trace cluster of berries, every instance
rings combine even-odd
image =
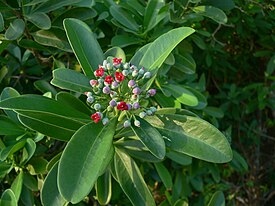
[[[141,86],[145,84],[152,76],[150,72],[146,72],[144,68],[139,68],[129,63],[123,63],[121,58],[113,58],[110,60],[104,60],[102,65],[99,65],[98,69],[94,73],[96,78],[89,81],[92,88],[92,92],[86,92],[87,102],[96,112],[90,116],[95,123],[102,121],[103,125],[106,125],[111,117],[117,115],[121,115],[121,112],[124,111],[124,127],[128,127],[131,126],[131,119],[134,118],[134,125],[139,127],[141,122],[136,119],[135,115],[139,115],[140,118],[143,118],[147,115],[152,115],[158,110],[154,107],[148,107],[148,98],[156,94],[156,89],[144,90]]]

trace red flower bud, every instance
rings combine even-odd
[[[99,69],[97,69],[94,73],[94,75],[98,77],[102,77],[104,75],[104,71],[103,67],[100,66]]]
[[[121,64],[122,60],[122,58],[113,58],[113,63],[114,65],[118,65]]]
[[[120,72],[115,72],[115,78],[117,82],[120,82],[124,80],[125,76]]]
[[[128,104],[127,106],[126,102],[120,102],[119,104],[118,102],[117,109],[119,110],[123,110],[121,111],[125,110],[128,110]]]
[[[91,116],[91,120],[92,118],[94,122],[97,123],[101,120],[101,115],[97,112],[95,113],[92,115]]]
[[[112,83],[114,80],[112,76],[108,75],[107,77],[106,75],[104,82],[105,82],[109,85],[112,84]]]

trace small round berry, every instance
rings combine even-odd
[[[126,76],[129,74],[129,71],[127,70],[123,70],[122,73],[125,77]]]
[[[134,88],[132,92],[133,92],[133,94],[137,95],[141,93],[141,89],[139,87],[135,87],[137,88]]]
[[[140,112],[139,115],[140,118],[144,118],[146,115],[146,113],[144,112]]]
[[[92,103],[94,102],[94,97],[92,96],[88,96],[87,98],[87,102]]]
[[[129,67],[129,63],[125,63],[123,66],[124,69],[129,69],[130,65]]]
[[[130,88],[135,86],[136,84],[134,80],[130,80],[128,83],[128,87],[130,87]]]
[[[96,110],[100,110],[101,109],[101,105],[99,103],[95,103],[97,104],[94,104],[94,109]]]
[[[150,109],[154,114],[157,110],[157,108],[155,107],[150,107]]]
[[[131,124],[130,120],[126,120],[123,125],[125,128],[128,127],[132,126],[131,125]]]
[[[137,100],[139,97],[139,95],[133,94],[131,98],[131,100]]]
[[[134,124],[136,127],[140,127],[140,121],[139,120],[135,120],[134,123]]]
[[[109,103],[110,106],[113,107],[117,106],[117,104],[116,100],[112,99]]]
[[[139,72],[136,68],[132,73],[132,76],[135,77],[139,74]]]
[[[140,104],[138,102],[134,102],[132,106],[134,110],[135,109],[139,109],[140,108]]]
[[[154,96],[156,93],[156,89],[150,89],[150,91],[149,89],[147,93],[151,96]]]
[[[104,94],[110,94],[111,91],[109,87],[107,86],[105,86],[102,91],[103,91]]]
[[[117,96],[117,92],[113,91],[110,92],[110,97],[113,98]]]
[[[151,73],[150,72],[146,72],[146,74],[145,72],[143,77],[148,79],[151,78]]]
[[[139,70],[139,74],[142,75],[143,75],[145,71],[144,67],[143,67]]]
[[[107,63],[106,66],[107,70],[111,70],[112,68],[112,67],[110,63]]]
[[[87,92],[85,93],[87,97],[88,97],[92,96],[92,92]]]
[[[114,81],[115,82],[112,82],[111,88],[114,89],[118,88],[119,85],[118,82]]]
[[[150,110],[148,110],[147,109],[146,114],[150,116],[151,115],[154,113]]]
[[[109,122],[109,119],[106,117],[102,119],[102,124],[105,125]]]

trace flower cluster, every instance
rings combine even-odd
[[[143,67],[139,68],[129,63],[123,63],[121,58],[112,58],[111,61],[105,60],[103,62],[94,73],[95,78],[90,80],[90,84],[92,88],[92,92],[86,92],[87,102],[94,111],[96,112],[91,115],[91,119],[96,123],[102,121],[103,125],[106,125],[112,116],[124,115],[122,119],[124,119],[123,127],[127,127],[131,126],[131,120],[133,120],[134,125],[139,127],[141,122],[136,119],[135,115],[137,115],[141,118],[143,118],[147,115],[153,115],[157,110],[154,106],[148,107],[148,98],[154,96],[156,93],[156,89],[145,90],[142,86],[152,77],[151,73],[147,71]]]

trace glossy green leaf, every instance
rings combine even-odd
[[[44,30],[40,30],[33,33],[32,34],[33,37],[36,42],[40,44],[45,46],[49,46],[57,48],[65,51],[70,52],[72,51],[70,46],[66,39],[65,39],[63,34],[64,32],[63,30],[55,28],[56,29]]]
[[[8,146],[1,151],[0,152],[0,160],[2,161],[6,160],[6,158],[18,151],[24,147],[26,141],[24,140],[22,141],[20,141],[13,145]]]
[[[48,83],[50,82],[43,80],[38,80],[34,82],[34,86],[40,91],[43,93],[50,92],[51,92],[54,96],[57,92],[53,86]]]
[[[198,101],[197,97],[190,91],[186,89],[182,86],[174,84],[171,84],[163,86],[163,88],[167,89],[177,100],[183,104],[187,105],[188,106],[197,106],[199,102]]]
[[[7,174],[13,169],[13,165],[11,163],[1,162],[0,163],[0,178],[3,178]]]
[[[115,7],[114,5],[110,7],[110,12],[113,17],[118,23],[127,28],[135,32],[138,32],[139,28],[139,26],[133,17],[121,7],[116,5]]]
[[[36,26],[41,29],[45,30],[50,29],[51,25],[51,20],[47,14],[40,12],[35,12],[30,14],[29,14],[25,16],[27,20],[31,22]]]
[[[1,206],[17,206],[17,201],[15,195],[11,189],[8,189],[4,191],[1,197]]]
[[[51,11],[56,10],[64,6],[66,6],[76,3],[80,2],[82,0],[58,0],[60,1],[52,0],[47,0],[49,1],[45,1],[35,8],[34,11],[39,12],[43,12],[47,13]]]
[[[66,92],[59,92],[56,96],[56,100],[61,103],[66,104],[71,107],[83,113],[90,114],[91,112],[90,110],[85,103],[82,102],[82,101],[71,94]]]
[[[48,163],[46,168],[48,172],[49,171],[52,169],[56,162],[58,162],[62,154],[62,152],[60,152],[52,158]]]
[[[58,189],[57,182],[58,166],[58,162],[55,163],[55,164],[49,172],[45,179],[44,183],[41,190],[41,201],[43,205],[44,206],[50,206],[59,205],[61,206],[65,204],[66,202],[66,201],[61,195]]]
[[[185,154],[171,150],[172,151],[167,152],[166,155],[168,158],[181,165],[186,166],[192,164],[192,158],[189,156]]]
[[[113,138],[117,121],[114,117],[104,128],[101,124],[90,123],[80,128],[73,136],[67,145],[61,157],[59,165],[58,174],[58,187],[63,197],[68,201],[75,203],[79,202],[90,192],[94,185],[103,168],[101,168],[107,164],[103,162],[109,157],[107,157],[112,146]],[[73,161],[72,162],[72,157],[75,157]]]
[[[200,49],[205,50],[207,47],[204,41],[200,36],[195,34],[196,35],[192,35],[191,38],[192,40]]]
[[[146,120],[156,128],[158,129],[160,133],[168,139],[166,143],[171,149],[191,156],[200,159],[207,161],[216,163],[220,163],[229,162],[232,158],[232,151],[230,147],[229,143],[224,135],[216,128],[209,123],[201,119],[196,117],[174,114],[167,114],[165,115],[147,117]]]
[[[127,34],[123,35],[117,35],[112,38],[111,43],[112,46],[118,46],[122,48],[125,47],[132,45],[138,44],[142,43],[142,40],[130,35],[126,35]]]
[[[160,106],[163,107],[179,108],[181,108],[181,103],[175,99],[170,97],[165,96],[164,94],[158,93],[154,96],[154,97]]]
[[[131,59],[130,62],[135,65],[139,65],[139,63],[144,56],[145,54],[149,48],[151,44],[152,43],[149,43],[145,45],[140,48],[134,55]]]
[[[223,118],[224,114],[223,110],[217,107],[213,107],[209,106],[203,109],[203,111],[207,114],[214,117],[219,118]]]
[[[113,47],[109,49],[104,53],[105,58],[110,57],[108,56],[112,57],[121,58],[123,63],[124,62],[126,61],[126,57],[124,51],[119,47]]]
[[[103,175],[98,178],[96,184],[95,189],[96,187],[96,195],[98,202],[102,205],[106,205],[110,202],[112,193],[112,186],[111,175],[109,171],[106,171]]]
[[[154,163],[156,169],[158,174],[166,188],[167,189],[172,189],[173,184],[171,175],[167,168],[165,167],[163,163]]]
[[[139,63],[139,65],[144,67],[148,70],[151,71],[155,71],[160,68],[160,67],[165,60],[173,49],[184,39],[193,33],[195,30],[191,28],[187,27],[181,27],[172,30],[164,34],[159,37],[152,43],[150,45],[144,54]]]
[[[25,24],[23,20],[21,19],[15,19],[14,21],[10,23],[10,25],[6,31],[5,34],[5,38],[9,40],[15,40],[19,38],[23,33],[25,29]]]
[[[116,149],[114,160],[115,171],[118,183],[119,183],[122,189],[129,199],[133,205],[138,206],[154,206],[155,204],[154,199],[151,194],[142,176],[138,167],[134,161],[133,159],[132,159],[125,153],[120,150]]]
[[[38,181],[35,177],[28,173],[24,173],[23,178],[23,182],[24,186],[25,186],[32,191],[39,191],[38,186]],[[22,187],[22,191],[23,193],[23,189]]]
[[[174,66],[179,70],[187,74],[194,74],[196,71],[196,65],[195,61],[190,54],[186,53],[182,53],[184,54],[176,54],[175,57],[175,64]]]
[[[32,190],[27,187],[24,185],[23,185],[21,194],[20,198],[20,202],[21,202],[25,205],[34,205],[34,196]]]
[[[51,84],[52,84],[63,89],[65,89],[73,91],[82,93],[90,91],[92,91],[92,88],[89,82],[91,80],[90,79],[81,73],[78,72],[73,70],[61,68],[53,71],[53,78],[51,82]]]
[[[29,161],[29,160],[33,155],[36,149],[36,144],[32,139],[28,138],[26,141],[25,147],[23,148],[23,152],[20,164],[24,165],[25,163]]]
[[[209,201],[208,206],[225,206],[225,198],[223,192],[219,191],[215,192],[211,198],[210,203]]]
[[[21,39],[18,43],[19,46],[27,49],[35,49],[41,51],[46,51],[49,49],[36,42],[32,40],[26,39]]]
[[[192,87],[190,87],[184,86],[184,88],[193,93],[197,99],[198,100],[198,104],[197,105],[192,107],[192,108],[200,110],[206,107],[207,105],[207,100],[205,96],[200,92],[196,89],[195,89]]]
[[[168,114],[177,114],[190,116],[197,117],[199,116],[194,113],[190,111],[185,109],[175,108],[159,108],[156,112],[155,114],[161,114],[159,115]]]
[[[132,129],[135,134],[148,149],[154,156],[160,159],[163,159],[165,156],[165,143],[160,133],[146,121],[138,117],[136,117],[140,122],[141,126],[140,127],[132,126]]]
[[[45,158],[41,157],[33,157],[28,163],[28,167],[27,165],[28,170],[31,175],[46,174],[47,170],[46,169],[48,162]]]
[[[5,116],[0,115],[0,126],[1,124],[0,131],[0,135],[21,135],[25,133],[24,127],[23,129],[20,125],[19,125],[12,121],[12,120]]]
[[[161,15],[159,14],[162,7],[165,5],[165,1],[163,0],[149,0],[146,7],[144,15],[144,20],[143,25],[145,29],[145,32],[147,32],[154,28],[167,14],[166,11],[164,15]]]
[[[194,7],[193,10],[194,12],[207,17],[210,18],[218,23],[222,24],[226,24],[227,22],[227,17],[225,13],[220,9],[212,6],[196,6],[198,7]]]
[[[0,11],[0,31],[1,33],[4,29],[4,21],[2,13]]]
[[[23,171],[21,170],[20,172],[14,180],[11,186],[11,190],[12,190],[16,198],[17,202],[18,202],[19,199],[21,194],[23,183]]]
[[[104,59],[104,56],[99,44],[96,39],[93,33],[87,25],[83,22],[79,20],[70,18],[64,20],[64,27],[70,44],[86,76],[90,77],[90,78],[94,76],[93,71],[97,69],[99,64],[103,64],[102,63]]]

